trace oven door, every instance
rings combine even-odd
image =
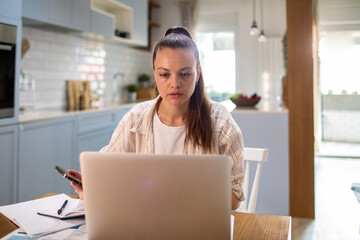
[[[0,118],[14,117],[15,93],[15,75],[16,53],[16,26],[9,25],[0,23]]]

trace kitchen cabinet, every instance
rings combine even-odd
[[[118,123],[122,118],[129,110],[131,108],[122,108],[124,109],[114,110],[98,113],[86,114],[78,116],[78,125],[79,123],[78,132],[78,147],[77,152],[75,158],[76,159],[75,168],[76,170],[80,170],[79,160],[79,156],[81,152],[86,151],[98,151],[109,143],[112,134]]]
[[[21,12],[22,0],[10,0],[12,1],[6,0],[0,0],[0,16],[4,17],[13,18],[19,20],[21,19]]]
[[[80,170],[79,157],[80,153],[84,151],[99,151],[103,147],[108,144],[112,133],[115,127],[115,111],[103,111],[105,112],[86,114],[78,116],[78,137],[77,135],[78,147],[77,152],[75,158],[76,159],[75,168],[76,170]]]
[[[148,46],[148,12],[149,14],[148,7],[148,0],[117,0],[115,1],[121,2],[133,8],[133,14],[132,41],[138,45],[141,46]]]
[[[232,111],[233,118],[240,128],[242,132],[245,147],[265,148],[269,149],[267,162],[262,164],[256,208],[256,213],[266,214],[289,215],[289,199],[290,195],[289,190],[289,147],[288,112],[285,110],[264,111],[256,110],[240,110],[236,109]],[[253,167],[250,171],[250,180],[254,177],[256,168]],[[252,186],[252,181],[249,186],[250,190]]]
[[[48,14],[48,18],[49,22],[54,24],[63,26],[68,27],[72,26],[72,21],[71,23],[72,17],[72,0],[60,0],[62,1],[54,0],[49,0]]]
[[[22,17],[24,17],[24,23],[26,23],[28,19],[43,22],[48,22],[49,15],[48,11],[49,7],[49,0],[25,0],[23,1],[22,10]]]
[[[96,11],[92,10],[91,9],[90,16],[90,31],[93,33],[103,35],[104,37],[111,38],[113,35],[113,19],[111,16],[105,15]]]
[[[112,24],[110,25],[112,32],[111,38],[117,41],[125,43],[133,43],[132,39],[133,21],[133,8],[127,5],[120,1],[104,0],[91,0],[91,7],[92,11],[98,12],[98,13],[112,18]]]
[[[91,15],[90,4],[90,0],[73,0],[72,2],[72,6],[71,23],[74,27],[78,29],[86,32],[90,31],[90,26],[91,18],[90,20]]]
[[[73,168],[73,154],[76,148],[76,117],[61,118],[25,123],[19,124],[19,162],[18,189],[19,201],[23,201],[30,200],[47,193],[52,192],[72,194],[74,193],[68,181],[64,180],[59,174],[55,172],[54,167],[56,165],[66,169]]]
[[[98,151],[109,143],[112,133],[114,129],[113,127],[111,127],[107,128],[97,129],[91,132],[80,134],[78,137],[78,145],[77,158],[75,164],[75,169],[79,171],[80,169],[79,156],[81,152],[86,151]]]
[[[17,125],[8,125],[10,126],[0,127],[0,151],[1,155],[0,168],[0,206],[10,204],[16,201],[16,195],[17,173]]]
[[[89,31],[90,21],[90,0],[60,0],[62,1],[54,0],[27,0],[23,1],[22,10],[23,23],[30,26],[35,25],[33,26],[45,25],[49,24],[70,29],[78,30],[83,31]]]
[[[14,145],[18,150],[18,156],[8,153],[8,155],[6,163],[2,163],[0,173],[4,169],[5,175],[0,176],[9,177],[11,172],[10,162],[18,163],[18,174],[15,179],[18,187],[18,191],[14,190],[15,188],[14,184],[10,184],[11,188],[7,189],[0,183],[1,188],[8,191],[12,190],[18,193],[17,201],[24,201],[33,199],[46,193],[51,192],[74,194],[74,192],[68,181],[64,180],[59,174],[55,172],[54,167],[56,164],[65,169],[73,169],[80,170],[79,159],[79,154],[83,151],[98,151],[103,147],[109,143],[113,131],[121,119],[131,107],[122,107],[124,108],[98,111],[87,113],[82,112],[68,116],[27,122],[23,122],[18,125],[19,131],[18,141],[14,140]],[[9,151],[11,142],[8,128],[0,128],[0,144],[3,141],[8,143],[0,146],[0,151],[4,145],[4,152]],[[15,198],[5,199],[7,204]],[[8,134],[1,135],[1,129]],[[6,184],[11,181],[7,179]]]
[[[144,46],[148,46],[148,0],[60,0],[28,0],[23,1],[22,10],[23,24],[29,26],[40,26],[45,27],[51,25],[69,29],[98,34],[110,39],[120,42],[133,45]],[[114,34],[117,29],[118,34]]]

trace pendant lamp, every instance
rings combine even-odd
[[[260,10],[261,14],[260,16],[261,20],[260,18],[261,22],[261,30],[260,35],[258,39],[259,42],[266,42],[266,38],[263,28],[264,30],[263,17],[263,0],[260,0]]]
[[[250,30],[250,35],[253,36],[257,36],[259,32],[259,31],[256,21],[256,0],[253,0],[253,20]]]

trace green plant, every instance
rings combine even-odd
[[[150,77],[148,74],[141,74],[140,76],[139,74],[138,81],[139,83],[144,82],[149,82],[151,78]]]
[[[286,31],[282,39],[282,43],[283,61],[284,65],[285,75],[287,75],[288,66],[288,62],[287,59],[288,61],[287,50],[287,34]]]
[[[139,87],[135,84],[130,84],[126,85],[126,90],[129,92],[136,92],[138,88]]]

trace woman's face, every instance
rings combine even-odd
[[[192,50],[184,48],[170,49],[172,48],[165,48],[158,51],[155,59],[153,72],[159,93],[162,98],[162,102],[167,105],[179,107],[188,107],[191,97],[193,93],[200,74],[200,67],[197,63],[196,59]]]

